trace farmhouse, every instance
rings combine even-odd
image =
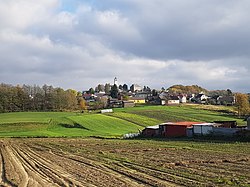
[[[180,100],[178,96],[169,96],[167,100],[167,104],[170,105],[180,104]]]

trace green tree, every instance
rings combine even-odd
[[[118,88],[116,84],[115,84],[111,87],[110,96],[113,98],[118,98]]]
[[[128,85],[126,84],[125,83],[122,87],[123,91],[128,91]]]
[[[110,93],[111,89],[111,88],[110,84],[107,84],[106,82],[105,87],[105,93],[108,94]]]
[[[87,91],[91,94],[94,94],[95,92],[93,88],[91,88]]]

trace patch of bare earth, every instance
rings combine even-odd
[[[80,139],[53,139],[2,139],[0,142],[0,186],[66,186],[139,186],[231,186],[237,185],[242,186],[246,186],[250,184],[250,159],[248,154],[241,153],[237,154],[233,154],[228,157],[228,153],[218,152],[211,154],[205,151],[171,148],[161,148],[152,144],[147,146],[127,141],[114,140]]]

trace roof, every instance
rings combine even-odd
[[[203,122],[193,122],[187,121],[183,121],[181,122],[170,122],[159,124],[162,125],[172,125],[172,126],[176,125],[181,126],[185,126],[189,127],[195,124],[200,124]]]
[[[159,129],[159,125],[154,125],[156,126],[149,126],[145,128],[147,129]]]
[[[199,126],[215,126],[215,123],[202,123],[198,124],[194,124],[192,125]]]
[[[179,100],[178,96],[169,96],[169,100]]]

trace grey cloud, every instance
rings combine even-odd
[[[18,22],[18,18],[28,6],[24,7],[21,12],[9,11],[0,11],[0,81],[14,84],[18,83],[39,84],[47,83],[66,88],[74,88],[80,90],[95,86],[99,83],[112,82],[113,77],[117,76],[120,83],[137,83],[157,88],[166,87],[176,84],[197,84],[210,89],[223,89],[230,88],[236,91],[250,92],[248,84],[250,80],[249,75],[250,71],[249,54],[250,48],[249,1],[218,0],[191,0],[187,1],[177,0],[157,0],[153,1],[147,0],[132,0],[120,1],[112,0],[84,2],[79,1],[79,5],[74,12],[60,9],[60,0],[47,0],[40,3],[35,9],[39,14],[34,11],[28,11],[27,17]],[[0,2],[0,4],[5,6],[18,7],[16,1]],[[24,0],[27,5],[34,5],[33,0]],[[8,16],[12,18],[8,23]]]

